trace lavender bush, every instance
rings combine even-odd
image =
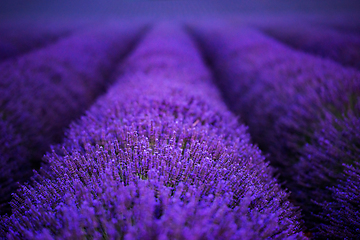
[[[12,146],[18,146],[26,151],[25,158],[29,167],[23,169],[23,158],[16,158],[16,151],[5,148],[2,156],[0,172],[4,173],[0,187],[0,192],[3,197],[1,202],[10,200],[10,193],[14,191],[15,182],[22,182],[28,178],[34,168],[38,169],[42,155],[49,149],[50,145],[61,141],[64,129],[69,125],[72,120],[80,116],[107,87],[112,81],[111,72],[122,57],[136,40],[140,31],[140,26],[120,26],[113,23],[90,30],[84,31],[62,40],[55,44],[10,61],[6,61],[0,65],[0,108],[1,120],[11,125],[14,137],[19,135],[19,139],[12,143],[10,138],[6,140]],[[8,210],[1,208],[1,213]]]
[[[300,232],[297,210],[287,200],[287,193],[283,191],[272,176],[273,172],[266,162],[259,149],[251,144],[245,126],[237,124],[237,119],[227,111],[195,46],[188,36],[174,25],[157,26],[123,64],[118,81],[105,96],[101,97],[81,121],[72,124],[64,143],[55,147],[45,157],[52,171],[44,169],[41,175],[37,174],[32,184],[23,186],[12,202],[13,215],[3,218],[1,224],[9,239],[23,238],[34,239],[72,239],[76,238],[113,239],[301,239],[305,238]]]
[[[324,224],[323,203],[332,199],[330,188],[336,185],[338,180],[342,179],[343,163],[352,164],[358,160],[359,146],[353,143],[359,140],[359,136],[355,128],[349,128],[349,123],[359,121],[358,111],[360,87],[360,74],[352,69],[342,67],[332,62],[313,57],[309,55],[289,49],[279,43],[252,29],[243,29],[222,25],[214,26],[205,28],[192,28],[192,32],[203,48],[204,53],[213,67],[218,79],[218,84],[222,90],[231,109],[240,115],[249,127],[249,131],[255,142],[259,143],[260,147],[269,153],[271,162],[279,169],[280,178],[291,191],[293,200],[302,207],[306,222],[311,230],[317,232],[320,223]],[[349,121],[338,126],[339,121]],[[330,171],[337,174],[329,176]],[[351,115],[351,120],[345,120]],[[328,142],[332,144],[323,145]]]

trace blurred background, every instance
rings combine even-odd
[[[83,18],[91,19],[119,17],[123,18],[139,17],[156,19],[204,17],[231,16],[252,16],[275,15],[298,14],[316,15],[323,14],[331,16],[350,15],[355,17],[360,14],[360,0],[256,0],[64,0],[60,1],[38,0],[0,0],[0,19],[18,18],[18,17],[35,19],[34,18]]]

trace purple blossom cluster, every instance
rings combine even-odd
[[[56,146],[44,157],[50,166],[36,175],[32,183],[23,185],[12,201],[13,215],[2,217],[1,226],[8,239],[169,239],[305,239],[302,233],[297,209],[287,199],[288,195],[273,178],[273,172],[259,149],[251,143],[245,126],[239,124],[236,118],[227,110],[195,45],[187,34],[175,25],[166,24],[157,27],[148,34],[122,65],[117,82],[79,121],[72,123],[63,144]]]
[[[1,147],[0,164],[1,179],[0,186],[1,204],[9,201],[11,193],[15,191],[16,183],[28,180],[32,173],[32,169],[39,169],[41,158],[46,151],[50,149],[50,145],[61,142],[64,130],[69,125],[71,121],[79,117],[112,82],[111,72],[116,68],[118,62],[126,54],[137,39],[141,29],[140,25],[131,27],[111,24],[93,29],[81,31],[56,43],[11,60],[6,61],[0,64],[0,116],[2,132],[1,141],[6,144]],[[0,214],[10,210],[5,206],[0,208]]]
[[[340,32],[325,26],[318,26],[312,23],[305,23],[294,22],[286,24],[271,24],[261,27],[267,34],[288,45],[294,48],[329,59],[336,61],[345,66],[348,66],[360,69],[360,36],[356,34]]]
[[[237,28],[221,24],[212,26],[192,27],[191,31],[203,49],[204,54],[215,73],[218,85],[232,110],[240,115],[249,128],[250,135],[259,146],[269,154],[269,159],[279,172],[281,181],[292,192],[291,197],[297,205],[301,206],[307,225],[317,238],[329,237],[333,239],[339,236],[354,236],[358,233],[359,205],[356,205],[356,199],[359,195],[358,185],[359,181],[353,169],[359,164],[360,143],[359,127],[360,111],[360,73],[352,69],[340,66],[333,62],[292,50],[255,30],[246,28]],[[345,171],[346,167],[353,170]]]

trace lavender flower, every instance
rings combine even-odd
[[[297,210],[287,200],[287,195],[276,182],[269,167],[259,149],[251,144],[245,127],[237,123],[237,119],[226,109],[194,44],[186,34],[174,25],[165,25],[157,28],[147,35],[123,65],[121,77],[105,96],[101,97],[82,120],[72,124],[63,144],[54,148],[45,158],[49,163],[52,170],[36,176],[36,180],[30,185],[24,185],[12,202],[13,215],[3,218],[2,225],[10,239],[19,237],[53,239],[68,239],[79,237],[102,239],[113,238],[135,239],[203,239],[221,238],[232,239],[305,239],[300,230]]]
[[[80,116],[107,87],[112,81],[111,72],[122,57],[136,39],[141,26],[133,28],[109,24],[96,29],[80,32],[55,44],[10,61],[6,61],[0,65],[0,83],[2,87],[0,91],[0,112],[4,121],[11,123],[15,135],[20,135],[21,141],[16,143],[27,151],[26,158],[30,167],[26,168],[15,177],[8,176],[7,182],[12,185],[18,181],[23,182],[33,169],[38,169],[42,155],[49,149],[50,145],[61,141],[64,129],[69,125],[72,120]],[[4,153],[8,157],[4,161],[4,168],[23,165],[10,153]],[[5,199],[9,200],[10,195],[6,194]],[[13,187],[8,191],[15,191]],[[17,172],[14,168],[11,172]]]
[[[75,191],[64,196],[62,202],[53,211],[47,207],[39,206],[28,211],[27,216],[33,219],[37,216],[37,222],[30,224],[33,229],[29,230],[20,223],[14,226],[21,232],[26,239],[66,239],[83,238],[106,239],[260,239],[269,238],[276,227],[281,228],[279,225],[281,217],[268,209],[262,212],[252,208],[251,204],[254,197],[245,196],[238,207],[232,208],[227,205],[231,202],[232,196],[227,193],[214,195],[200,196],[201,190],[180,183],[176,188],[164,186],[165,182],[161,182],[155,179],[139,180],[132,182],[125,186],[120,179],[114,179],[112,173],[108,172],[101,176],[101,181],[97,182],[97,187],[93,184],[89,187],[78,181],[72,182]],[[7,238],[12,239],[19,237],[16,233],[10,232]],[[285,232],[275,237],[281,239],[287,238],[287,229]],[[30,219],[22,218],[21,221],[27,221]],[[148,174],[152,176],[152,170]],[[265,234],[259,236],[259,232]]]
[[[204,53],[214,68],[218,83],[224,94],[230,107],[244,119],[255,142],[259,143],[260,147],[270,154],[270,161],[278,168],[286,187],[292,191],[292,197],[299,206],[304,210],[305,218],[310,229],[319,226],[319,219],[313,215],[322,213],[322,206],[311,201],[321,202],[331,197],[327,188],[334,186],[339,175],[329,181],[321,177],[335,170],[342,174],[342,163],[352,164],[353,160],[349,161],[342,158],[350,152],[345,147],[339,149],[335,146],[352,146],[345,138],[340,138],[336,144],[325,149],[318,146],[321,141],[328,141],[331,135],[322,134],[321,129],[335,129],[332,133],[341,136],[343,130],[348,132],[347,139],[360,139],[354,128],[350,129],[345,123],[340,131],[335,121],[340,121],[342,117],[354,113],[357,120],[360,88],[359,73],[351,69],[342,67],[334,63],[292,50],[256,31],[251,29],[236,29],[227,25],[214,26],[192,28],[192,32],[203,48]],[[337,149],[337,154],[329,165],[329,159],[332,148]],[[354,156],[358,156],[356,152],[351,152]]]

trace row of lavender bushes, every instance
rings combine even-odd
[[[282,180],[288,180],[290,176],[299,169],[305,169],[290,181],[300,181],[286,185],[293,191],[297,190],[293,194],[298,202],[309,197],[309,193],[314,194],[316,202],[315,206],[305,206],[305,214],[316,213],[316,220],[313,215],[308,216],[308,226],[317,228],[316,237],[341,237],[357,237],[357,227],[358,218],[357,214],[359,202],[357,198],[359,177],[359,173],[357,160],[359,155],[359,122],[357,116],[359,109],[357,101],[358,85],[353,83],[358,79],[351,69],[350,80],[342,89],[337,89],[342,84],[333,86],[334,82],[324,86],[321,73],[319,80],[317,74],[306,72],[311,68],[298,68],[298,64],[294,64],[295,70],[281,64],[289,60],[296,62],[309,61],[316,66],[324,65],[323,61],[315,60],[307,55],[297,53],[288,49],[254,30],[242,30],[242,34],[236,31],[226,35],[226,27],[222,26],[221,30],[217,29],[206,33],[202,32],[204,37],[216,37],[206,44],[204,51],[210,60],[210,64],[214,65],[217,76],[225,76],[223,84],[228,84],[229,88],[222,91],[234,91],[226,94],[230,98],[246,98],[239,91],[245,87],[256,93],[250,101],[242,104],[247,105],[250,110],[242,109],[245,122],[249,120],[249,125],[266,127],[258,130],[261,134],[268,134],[266,131],[270,132],[269,136],[282,137],[281,145],[277,150],[273,145],[278,144],[262,138],[255,134],[253,138],[266,142],[260,146],[271,153],[270,157],[282,173]],[[145,182],[136,180],[130,182],[128,186],[124,180],[124,185],[117,185],[107,189],[121,188],[127,194],[142,192],[137,197],[147,199],[152,195],[157,196],[159,187],[165,192],[170,192],[161,196],[170,201],[170,196],[178,196],[180,201],[176,208],[180,211],[183,200],[183,184],[180,184],[180,190],[169,189],[165,180],[159,178],[158,174],[149,169],[148,177],[141,173],[135,175],[143,180],[150,180]],[[2,121],[0,126],[4,136],[1,140],[5,143],[0,145],[5,149],[3,156],[19,153],[25,155],[26,149],[21,143],[21,137],[14,132],[14,128],[6,121]],[[222,206],[223,202],[232,201],[234,193],[226,194],[226,198],[213,202],[213,195],[195,198],[190,198],[191,194],[199,191],[198,187],[191,187],[187,202],[195,203],[200,201],[205,206],[203,210],[209,213],[208,206]],[[141,62],[138,58],[134,64],[131,59],[123,71],[129,71],[130,78],[143,72],[147,74],[152,71],[153,66],[147,66],[149,60],[145,60],[145,66],[141,66]],[[156,58],[159,65],[154,69],[163,68],[173,60],[169,59],[162,59],[161,54],[168,55],[171,49],[160,49]],[[264,234],[257,230],[253,233],[248,229],[240,227],[245,235],[236,235],[253,239],[269,236],[268,232]],[[254,64],[254,60],[258,60],[259,56],[266,59],[260,59],[261,69],[269,67],[264,75],[258,73],[256,69],[259,65]],[[293,167],[291,163],[285,167],[280,166],[288,160],[286,155],[291,156],[296,163],[292,163],[296,169],[289,172]],[[285,91],[280,84],[294,77],[299,79],[293,82],[293,86],[285,86]],[[279,83],[271,84],[271,78],[276,76],[274,72],[281,75],[285,74],[282,79],[278,77]],[[261,121],[257,118],[250,119],[247,114],[252,114],[262,108],[266,111],[262,113],[258,112],[254,116],[260,116]],[[244,76],[241,83],[230,82],[229,78],[237,77],[239,79],[240,73]],[[279,103],[290,100],[294,105],[286,109]],[[323,68],[330,69],[337,65],[327,61]],[[353,163],[353,165],[345,165],[339,168],[340,159],[347,159],[344,163]],[[346,99],[337,99],[344,91],[350,94]],[[274,135],[268,127],[273,125],[277,127],[275,135]],[[141,204],[133,207],[144,210],[145,199]],[[275,234],[271,237],[280,238],[290,234],[282,233],[283,235]],[[142,234],[153,232],[154,229],[143,229]],[[174,229],[168,231],[164,236],[179,236],[170,232]],[[344,72],[332,80],[337,82],[339,78],[344,77]],[[158,197],[154,198],[153,207],[158,209],[156,202]],[[149,52],[145,46],[143,51],[148,55],[154,54]],[[249,64],[244,71],[239,65]],[[276,154],[282,156],[281,160],[273,158]],[[113,235],[119,234],[119,230],[111,230]],[[310,182],[316,182],[321,187],[308,184]],[[200,231],[199,235],[194,235],[197,239],[205,233]],[[53,177],[46,169],[43,174]],[[266,97],[264,102],[260,100],[263,93]],[[335,187],[338,183],[338,188],[327,189],[330,185]],[[139,233],[131,233],[125,236],[130,237]],[[201,35],[197,30],[196,35],[201,40]],[[344,71],[338,65],[335,70]],[[250,131],[258,131],[254,127],[250,127]],[[162,74],[166,71],[161,70],[156,74]],[[201,85],[193,87],[201,90]],[[200,121],[194,121],[193,124],[198,125]],[[128,216],[134,215],[131,209]],[[241,55],[236,47],[242,49]],[[260,82],[251,86],[255,80]],[[332,190],[334,196],[328,197]],[[88,235],[97,235],[96,231]],[[328,71],[322,76],[329,76]],[[38,237],[28,232],[29,236]],[[6,230],[7,223],[2,225]],[[45,231],[44,239],[48,233],[53,234]],[[276,57],[276,53],[284,53]],[[311,85],[305,87],[304,82]],[[274,113],[270,113],[270,109],[274,109]],[[309,119],[316,123],[308,123]],[[138,92],[147,96],[148,93]],[[230,40],[235,38],[240,42]],[[266,123],[269,119],[274,122]],[[226,41],[233,41],[233,45]],[[295,120],[302,120],[299,124]],[[331,169],[324,169],[324,165]],[[239,42],[244,44],[238,47]],[[254,105],[257,110],[251,109]],[[165,83],[160,83],[162,88]],[[270,93],[264,94],[269,89]],[[22,202],[21,198],[17,200],[16,201]],[[205,222],[207,217],[202,217]],[[172,74],[164,74],[169,77]],[[305,80],[302,74],[306,74]],[[156,46],[153,50],[161,47]],[[22,211],[17,217],[24,213]],[[236,84],[243,84],[242,87]],[[229,32],[234,30],[229,28]],[[264,57],[263,53],[268,53]],[[275,65],[280,63],[280,67]],[[221,66],[221,71],[217,68]],[[331,95],[329,100],[327,95]],[[324,107],[330,109],[320,109]],[[196,216],[196,221],[200,220]],[[206,223],[202,222],[198,226]],[[181,237],[184,233],[179,233]],[[223,65],[219,64],[225,64],[225,70]],[[154,81],[149,79],[145,81]],[[299,55],[295,57],[291,55]],[[305,93],[313,93],[308,95]],[[213,48],[215,46],[220,48]],[[343,171],[345,175],[340,172]]]
[[[37,48],[42,48],[72,34],[72,33],[86,24],[87,23],[71,24],[61,23],[57,21],[43,21],[39,22],[34,20],[30,21],[9,21],[2,20],[0,24],[0,62],[13,58],[18,57]]]
[[[110,23],[103,26],[98,26],[91,30],[80,30],[68,37],[64,38],[53,44],[7,61],[0,64],[0,127],[1,131],[0,142],[0,213],[10,212],[10,207],[8,203],[12,194],[18,186],[17,182],[27,181],[32,174],[32,169],[39,169],[42,157],[52,144],[60,143],[63,137],[63,131],[69,125],[71,121],[79,117],[95,100],[98,96],[104,92],[113,79],[110,74],[115,68],[119,60],[126,54],[137,39],[141,31],[142,26],[114,24]]]
[[[319,24],[296,20],[281,23],[277,22],[273,23],[269,22],[258,27],[270,36],[294,48],[313,54],[318,55],[324,58],[331,59],[343,65],[360,69],[360,34],[348,33],[338,31],[330,27],[322,26]]]
[[[254,29],[235,27],[229,24],[217,22],[210,24],[192,24],[190,30],[202,49],[205,57],[214,70],[219,87],[222,91],[230,108],[241,117],[245,124],[249,126],[249,131],[252,138],[269,156],[271,163],[278,169],[281,180],[291,192],[291,199],[301,208],[307,226],[315,238],[324,239],[357,239],[360,235],[360,188],[360,160],[360,73],[353,69],[341,66],[334,62],[291,49],[260,32]],[[332,46],[326,42],[325,49]]]
[[[273,178],[273,171],[258,148],[251,144],[246,126],[239,124],[236,117],[227,110],[194,43],[182,29],[173,24],[164,24],[153,29],[121,66],[121,74],[106,95],[100,98],[80,121],[72,123],[63,144],[57,145],[44,158],[50,166],[36,175],[32,183],[23,185],[12,201],[13,215],[1,219],[2,230],[8,239],[226,239],[306,239],[301,232],[298,210],[287,200],[288,195]]]
[[[341,13],[339,14],[334,16],[330,18],[326,15],[315,15],[311,17],[310,22],[313,24],[321,25],[322,26],[329,27],[343,33],[345,33],[360,34],[360,19],[359,14],[347,14]]]

